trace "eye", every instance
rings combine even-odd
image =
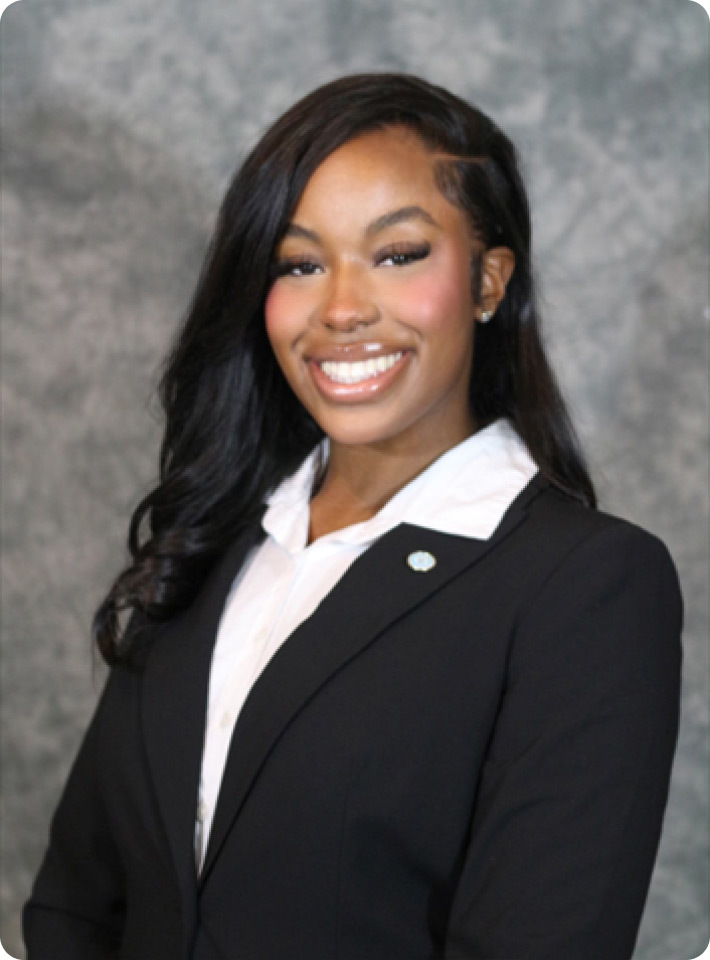
[[[398,244],[387,248],[377,254],[375,261],[378,266],[406,266],[417,261],[424,259],[429,255],[431,248],[429,243],[417,244],[419,245],[405,244]]]
[[[284,258],[273,263],[270,268],[271,278],[276,279],[287,276],[294,277],[300,277],[311,276],[322,270],[321,266],[305,258],[293,257],[295,258]]]

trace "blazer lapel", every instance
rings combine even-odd
[[[188,923],[194,914],[196,875],[193,842],[212,651],[224,603],[230,587],[250,548],[260,539],[261,529],[258,521],[241,535],[218,562],[192,605],[175,619],[170,621],[161,629],[148,659],[143,684],[141,709],[144,740],[156,795],[178,877],[185,916]]]
[[[539,491],[540,483],[533,480],[509,509],[497,531],[486,541],[448,535],[406,524],[395,528],[370,547],[352,566],[316,610],[277,651],[251,689],[235,725],[203,866],[198,885],[203,886],[253,783],[276,741],[307,700],[335,673],[376,639],[386,627],[477,561],[514,530],[525,517],[525,506]],[[436,557],[436,564],[427,572],[417,572],[408,565],[407,558],[418,550]]]

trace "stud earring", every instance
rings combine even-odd
[[[493,315],[494,311],[492,310],[487,310],[482,312],[480,318],[481,322],[486,323],[490,321]]]

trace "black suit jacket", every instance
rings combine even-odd
[[[218,564],[192,607],[157,630],[144,670],[113,669],[53,820],[50,845],[23,918],[30,960],[415,960],[419,958],[617,960],[631,956],[657,847],[677,731],[679,689],[681,604],[676,572],[662,543],[630,524],[581,507],[537,477],[518,497],[490,541],[477,541],[402,524],[372,546],[276,653],[252,689],[236,724],[202,875],[194,874],[193,836],[211,652],[226,593],[259,529],[243,535]],[[430,572],[414,572],[405,561],[413,550],[428,550],[438,561]]]

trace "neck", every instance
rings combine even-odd
[[[370,519],[396,494],[444,453],[474,433],[474,422],[469,422],[459,430],[441,435],[430,442],[415,444],[394,439],[373,444],[343,444],[331,439],[329,462],[323,482],[311,502],[310,542],[337,529]]]

